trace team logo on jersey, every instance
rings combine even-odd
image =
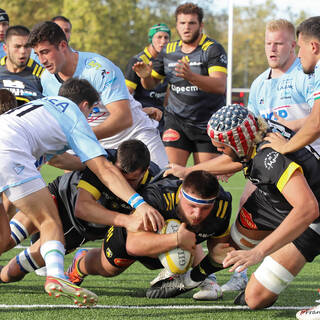
[[[119,258],[115,258],[114,260],[114,264],[118,266],[119,267],[127,267],[132,264],[135,260],[129,259]]]
[[[215,235],[215,233],[205,234],[207,233],[199,233],[198,236],[202,238],[208,238]]]
[[[194,92],[199,91],[199,90],[198,86],[176,86],[172,84],[171,87],[170,87],[172,91],[178,93],[176,94],[187,92]]]
[[[24,169],[26,167],[20,164],[18,164],[13,167],[13,168],[17,175],[20,175]]]
[[[105,250],[105,253],[108,258],[111,258],[113,255],[113,253],[109,247]]]
[[[171,129],[166,130],[163,134],[163,136],[162,138],[163,142],[167,142],[178,141],[180,139],[180,135],[178,131]]]
[[[252,218],[252,214],[248,212],[245,208],[242,207],[239,213],[239,215],[241,223],[245,228],[250,229],[255,229],[257,230],[258,228],[255,223],[254,223]]]
[[[276,162],[279,155],[279,153],[275,151],[271,151],[273,152],[268,153],[264,161],[265,168],[269,170],[273,169],[273,167]]]
[[[226,64],[227,64],[227,58],[226,54],[221,54],[223,55],[220,55],[219,59],[221,63]]]

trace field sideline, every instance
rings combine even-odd
[[[98,306],[92,309],[76,308],[66,299],[62,297],[58,299],[52,298],[45,294],[43,287],[44,279],[33,274],[27,275],[23,281],[9,284],[0,284],[0,319],[16,320],[27,319],[33,320],[70,319],[74,320],[79,318],[84,319],[146,319],[150,320],[159,319],[230,319],[234,320],[247,319],[295,319],[295,312],[305,306],[315,305],[314,300],[318,298],[317,290],[320,280],[319,272],[320,260],[318,257],[313,263],[306,266],[300,274],[282,294],[276,304],[267,310],[259,311],[251,311],[243,307],[239,307],[232,304],[236,293],[226,293],[222,299],[214,302],[196,302],[191,298],[195,290],[173,299],[159,299],[155,300],[145,298],[145,291],[148,287],[150,281],[157,274],[156,270],[149,270],[137,263],[132,266],[120,276],[114,278],[90,277],[86,278],[83,285],[98,294],[99,298]],[[224,184],[225,189],[231,191],[234,197],[233,212],[235,213],[244,182],[242,175],[238,174],[230,180],[229,184]],[[0,264],[3,265],[22,249],[14,249],[0,256]],[[43,172],[48,181],[52,180],[58,172],[45,167]],[[218,281],[221,285],[230,278],[227,271],[217,273]],[[70,264],[73,254],[66,256],[66,267]],[[99,242],[89,242],[88,247],[99,247]],[[256,268],[254,267],[249,270],[250,275]],[[28,241],[24,241],[23,245],[28,245]]]

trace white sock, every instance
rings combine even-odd
[[[186,288],[194,288],[198,286],[202,281],[198,282],[192,280],[191,277],[191,272],[190,270],[188,271],[184,274],[183,281]]]
[[[45,262],[45,264],[47,268],[47,276],[51,276],[56,277],[62,279],[66,279],[66,276],[64,274],[64,258],[65,250],[64,245],[59,241],[55,240],[51,240],[46,242],[41,246],[40,251],[43,258]]]

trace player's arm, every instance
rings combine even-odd
[[[227,76],[225,67],[225,71],[211,71],[208,76],[202,75],[192,72],[188,62],[183,59],[178,61],[178,63],[175,68],[176,76],[183,78],[188,81],[192,84],[197,86],[200,90],[211,93],[220,94],[225,94],[226,88],[226,84]]]
[[[200,170],[210,171],[209,172],[215,175],[221,175],[234,173],[242,170],[242,166],[240,162],[233,162],[229,156],[223,154],[215,158],[198,164],[190,167],[183,167],[179,165],[175,164],[169,164],[169,169],[165,172],[164,176],[169,176],[167,175],[172,174],[180,178],[184,178],[188,174],[193,171]]]
[[[224,267],[233,266],[229,271],[234,271],[238,266],[242,266],[239,271],[246,269],[245,268],[258,263],[266,256],[276,251],[280,248],[294,240],[304,232],[307,228],[319,215],[319,210],[318,203],[304,176],[299,170],[295,170],[295,171],[290,178],[281,191],[283,195],[292,207],[291,211],[278,227],[268,236],[263,240],[254,248],[247,251],[241,250],[237,250],[228,254],[227,258],[223,262]]]
[[[306,120],[303,126],[290,140],[286,141],[282,139],[277,134],[273,133],[270,134],[264,139],[270,143],[268,143],[262,146],[262,148],[269,147],[283,154],[289,153],[298,150],[307,145],[311,143],[320,137],[320,99],[315,101],[312,110],[310,114]]]
[[[85,169],[85,165],[81,162],[80,158],[67,152],[64,153],[60,155],[56,155],[48,161],[48,164],[57,168],[64,170],[68,170],[72,171],[77,170],[83,170]]]
[[[129,184],[123,176],[117,167],[110,162],[103,156],[100,156],[89,160],[85,162],[89,169],[94,172],[101,182],[111,191],[121,199],[126,202],[133,206],[136,210],[136,214],[141,216],[143,220],[145,230],[152,230],[156,231],[162,229],[164,221],[162,216],[160,215],[158,211],[153,208],[144,201]],[[133,199],[134,194],[139,197]]]
[[[112,136],[128,128],[132,125],[132,117],[129,100],[123,99],[106,104],[106,108],[110,114],[104,121],[104,122],[92,128],[95,134],[99,140],[105,138]]]
[[[194,233],[186,229],[186,224],[182,223],[177,233],[164,234],[160,234],[149,232],[142,232],[136,233],[128,232],[127,236],[126,247],[128,254],[136,256],[146,256],[155,257],[162,253],[166,252],[178,247],[182,249],[187,250],[193,253],[195,249],[196,243],[196,238]]]

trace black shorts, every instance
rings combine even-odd
[[[248,199],[243,206],[237,218],[239,223],[245,228],[249,229],[262,230],[275,230],[285,218],[287,215],[287,213],[280,214],[276,211],[269,205],[265,203],[263,205],[256,201],[255,193],[253,193]],[[310,228],[307,228],[301,235],[292,242],[308,262],[312,262],[316,256],[320,254],[320,245],[320,235]]]
[[[182,149],[187,151],[196,153],[200,152],[207,153],[218,153],[217,149],[212,145],[211,140],[207,134],[206,130],[198,128],[187,123],[182,119],[168,112],[165,112],[164,119],[164,131],[162,137],[163,142],[166,147],[172,147]]]
[[[138,261],[150,269],[157,269],[164,268],[158,258],[144,257],[132,256],[127,253],[126,249],[126,245],[127,233],[125,228],[119,227],[115,227],[111,226],[108,230],[104,239],[103,244],[103,251],[106,258],[110,264],[116,267],[121,268],[125,268],[132,264],[133,262]]]

